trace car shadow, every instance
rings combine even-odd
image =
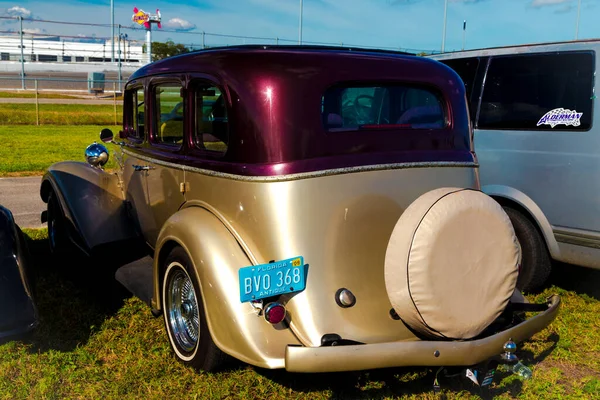
[[[265,370],[255,369],[257,373],[289,389],[306,394],[325,392],[330,392],[328,399],[383,399],[392,397],[415,396],[419,398],[433,398],[436,393],[434,389],[434,381],[437,375],[439,386],[439,398],[444,398],[448,395],[466,392],[483,399],[492,399],[502,395],[508,395],[513,398],[519,395],[523,386],[523,382],[517,379],[501,386],[479,387],[465,377],[465,370],[455,370],[445,375],[443,370],[438,374],[439,368],[410,368],[390,368],[356,372],[312,374],[295,374],[280,370]],[[512,373],[499,370],[495,375],[494,382],[499,382]]]
[[[36,353],[51,350],[70,351],[87,342],[91,334],[100,327],[107,317],[114,315],[123,305],[125,300],[132,296],[114,277],[118,264],[108,262],[104,259],[88,258],[79,254],[70,254],[66,257],[57,257],[50,253],[47,239],[33,239],[27,238],[34,273],[34,298],[38,311],[38,327],[20,340],[30,345],[29,350]]]
[[[570,291],[574,291],[581,294],[585,294],[597,300],[600,300],[600,270],[561,263],[553,263],[552,272],[548,281],[548,285],[554,284],[563,289]]]
[[[420,397],[434,396],[434,381],[439,368],[405,367],[353,372],[304,374],[288,372],[284,370],[270,370],[254,368],[257,373],[291,390],[308,394],[315,392],[330,391],[329,399],[379,399],[409,395]],[[442,397],[446,394],[456,394],[462,392],[466,392],[483,399],[491,399],[507,395],[511,398],[517,397],[523,389],[523,380],[515,379],[499,385],[502,380],[513,373],[505,369],[498,368],[494,376],[494,384],[489,387],[482,388],[466,378],[464,369],[456,368],[452,370],[442,371],[437,375]],[[516,354],[525,364],[531,368],[542,362],[557,346],[559,339],[558,334],[552,334],[541,340],[548,343],[548,348],[536,356],[528,350],[519,350]]]

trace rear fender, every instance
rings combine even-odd
[[[157,309],[162,308],[162,280],[165,268],[163,264],[172,247],[179,245],[188,253],[193,264],[200,287],[209,330],[216,345],[223,351],[249,364],[265,368],[284,368],[285,348],[290,344],[301,344],[290,329],[279,324],[274,326],[270,324],[248,303],[241,303],[239,297],[238,270],[242,267],[252,265],[250,259],[228,228],[213,214],[205,208],[192,206],[181,210],[170,217],[164,225],[158,237],[153,266],[154,270],[153,307]]]
[[[43,201],[47,202],[51,190],[55,192],[71,231],[72,239],[81,249],[89,254],[92,249],[100,245],[139,238],[128,216],[126,206],[118,177],[82,162],[67,161],[56,163],[49,167],[42,180],[40,194]]]
[[[517,204],[527,211],[539,228],[544,238],[550,254],[554,258],[558,258],[560,254],[560,250],[553,232],[552,226],[543,212],[537,204],[528,196],[524,193],[514,188],[502,185],[486,185],[488,186],[483,186],[482,191],[486,194],[494,198],[501,198]]]

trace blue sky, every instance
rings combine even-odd
[[[321,42],[432,51],[441,51],[443,24],[444,0],[303,0],[303,41]],[[300,0],[177,0],[129,1],[115,0],[115,23],[132,27],[131,17],[135,6],[153,14],[158,7],[162,15],[163,30],[153,28],[153,40],[163,41],[170,39],[180,43],[199,45],[202,41],[201,32],[230,35],[253,36],[286,39],[298,41]],[[446,52],[462,48],[463,20],[467,20],[465,49],[537,42],[572,40],[575,35],[578,0],[448,0],[446,44]],[[110,0],[0,1],[0,16],[22,15],[26,17],[46,20],[106,24],[110,24]],[[110,28],[82,25],[64,25],[37,22],[23,24],[30,31],[56,35],[110,37]],[[579,27],[579,38],[600,38],[600,0],[581,0],[581,13]],[[257,41],[206,35],[206,44],[217,45],[252,43]],[[4,31],[17,29],[16,21],[0,19],[0,30]],[[133,39],[144,39],[144,31],[123,30]]]

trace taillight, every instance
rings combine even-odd
[[[266,321],[274,325],[280,323],[285,319],[286,313],[286,309],[282,304],[274,302],[275,303],[270,303],[265,307],[264,312],[264,316]]]

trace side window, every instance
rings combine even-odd
[[[455,59],[439,60],[443,63],[454,70],[461,78],[465,84],[465,88],[467,99],[471,100],[471,95],[475,78],[480,61],[479,57],[470,57],[468,58],[459,58]]]
[[[368,129],[440,129],[445,127],[447,122],[441,97],[431,89],[399,84],[387,84],[375,86],[339,86],[328,89],[322,99],[322,117],[325,128],[331,131]]]
[[[228,118],[225,99],[223,94],[218,87],[208,85],[200,85],[195,87],[194,91],[195,109],[195,122],[196,126],[194,138],[195,144],[198,148],[219,154],[224,154],[227,150],[229,139],[229,129]]]
[[[594,66],[594,59],[592,53],[575,52],[571,53],[522,55],[493,58],[487,73],[477,128],[486,129],[536,130],[571,130],[584,131],[590,129],[592,118]]]
[[[142,87],[127,90],[125,94],[125,100],[127,103],[127,112],[128,114],[125,119],[128,126],[126,128],[129,137],[140,139],[144,138],[145,131],[144,114],[144,92]]]
[[[182,88],[180,84],[172,83],[164,83],[156,86],[154,91],[156,116],[155,114],[156,128],[156,140],[158,143],[176,146],[182,145],[184,134],[184,99],[181,92]]]

